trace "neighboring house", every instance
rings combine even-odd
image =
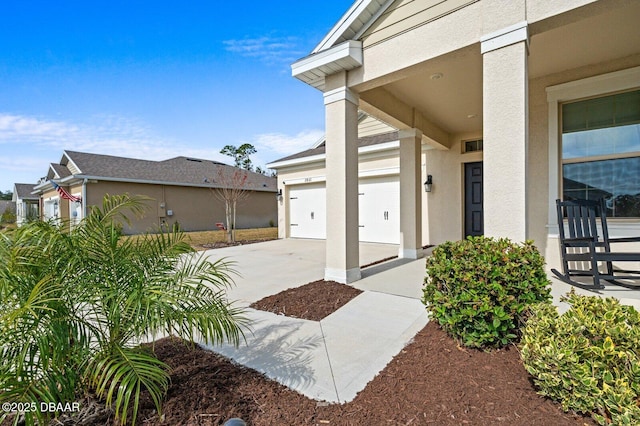
[[[11,199],[15,202],[16,208],[16,220],[17,226],[20,226],[26,222],[33,219],[38,219],[40,215],[40,197],[34,193],[35,184],[14,183],[13,198]]]
[[[178,222],[183,231],[217,230],[216,223],[225,223],[225,205],[214,194],[215,189],[235,185],[247,189],[247,196],[237,207],[236,228],[267,227],[277,222],[276,179],[253,172],[249,172],[215,161],[183,157],[178,157],[162,161],[151,161],[70,151],[65,150],[59,163],[51,164],[47,174],[35,187],[41,198],[43,219],[69,219],[72,225],[86,216],[91,205],[101,205],[104,194],[119,194],[142,195],[151,199],[145,218],[132,220],[131,226],[125,226],[124,232],[130,234],[156,230],[160,227],[168,228]],[[72,198],[78,197],[79,201],[64,199],[60,193],[63,189]],[[57,191],[52,182],[62,188]],[[234,185],[234,178],[239,178],[238,183]]]
[[[559,264],[555,199],[606,197],[613,235],[640,235],[640,105],[640,2],[615,0],[527,1],[482,0],[408,1],[357,0],[309,55],[292,64],[292,75],[324,93],[326,132],[324,166],[306,176],[302,166],[294,177],[294,169],[285,170],[287,160],[280,161],[279,190],[283,190],[281,235],[296,236],[291,216],[298,213],[289,196],[293,193],[326,187],[326,227],[316,235],[327,240],[325,278],[349,283],[360,278],[358,244],[362,216],[371,208],[358,196],[368,168],[359,122],[361,110],[398,130],[397,166],[398,170],[400,257],[419,258],[422,246],[478,234],[522,240],[532,239],[553,267]],[[422,186],[428,175],[432,176],[432,191],[426,194]]]

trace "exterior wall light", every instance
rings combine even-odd
[[[282,201],[283,197],[282,189],[279,189],[276,195],[276,199],[279,201]]]
[[[433,185],[432,179],[432,175],[427,175],[427,178],[425,182],[424,183],[425,192],[431,192],[432,190],[432,183]]]

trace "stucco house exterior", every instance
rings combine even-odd
[[[358,191],[359,211],[359,241],[366,242],[399,244],[399,164],[398,160],[399,138],[398,130],[366,114],[361,112],[358,121],[359,187]],[[269,164],[269,168],[277,170],[279,180],[285,189],[279,208],[278,219],[279,237],[326,239],[327,226],[332,226],[327,221],[326,196],[326,139],[322,138],[309,149],[283,158]]]
[[[38,195],[33,193],[36,184],[15,183],[14,186],[12,201],[15,202],[16,208],[16,222],[17,226],[20,226],[29,220],[40,218],[40,199]]]
[[[215,189],[236,185],[246,189],[246,197],[237,207],[236,228],[268,227],[277,222],[276,179],[260,174],[246,171],[215,161],[184,157],[177,157],[162,161],[153,161],[72,151],[63,152],[60,162],[50,164],[48,172],[33,189],[40,197],[43,219],[69,220],[72,226],[86,216],[91,205],[100,205],[105,194],[121,194],[142,195],[151,199],[145,218],[132,220],[131,226],[126,226],[123,232],[131,234],[157,230],[160,226],[169,229],[177,222],[184,231],[216,230],[216,223],[225,223],[225,204],[214,195]],[[79,201],[65,199],[55,187],[53,182],[73,198],[78,197]]]
[[[326,128],[323,167],[307,177],[302,169],[278,173],[281,193],[281,236],[295,237],[288,197],[303,190],[303,185],[325,186],[326,225],[322,236],[327,241],[325,278],[347,283],[360,279],[358,246],[362,205],[358,194],[368,169],[359,126],[362,111],[397,130],[398,230],[399,255],[408,258],[420,257],[423,244],[436,244],[474,234],[510,238],[516,241],[532,239],[553,267],[559,264],[555,199],[606,197],[612,235],[640,235],[640,25],[640,2],[617,0],[513,0],[357,0],[309,55],[292,64],[292,76],[318,89],[324,97]],[[432,192],[423,190],[428,175],[432,176]]]

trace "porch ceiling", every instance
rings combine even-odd
[[[640,13],[640,2],[630,2],[625,5],[605,10],[597,10],[581,8],[570,13],[534,23],[529,27],[530,37],[529,74],[530,79],[629,56],[640,53],[640,27],[636,21]],[[412,68],[407,78],[407,70],[400,71],[397,78],[389,75],[384,86],[361,93],[361,97],[366,103],[368,95],[373,98],[383,89],[408,108],[412,108],[448,134],[482,132],[482,57],[479,43],[460,50],[425,62]],[[584,19],[584,14],[593,16]]]

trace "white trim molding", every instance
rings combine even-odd
[[[352,5],[343,16],[325,36],[321,42],[313,49],[312,53],[315,54],[331,47],[334,43],[338,41],[349,28],[353,24],[357,21],[360,16],[373,2],[372,0],[359,0],[352,4]],[[357,39],[357,36],[352,38]]]
[[[324,93],[324,104],[327,105],[336,102],[340,101],[345,100],[357,106],[359,105],[359,95],[347,87],[343,86],[332,90],[330,90]]]
[[[640,66],[582,79],[552,86],[546,87],[548,107],[548,126],[549,186],[548,215],[549,233],[557,232],[557,218],[555,200],[560,198],[561,157],[560,136],[561,131],[559,120],[560,104],[567,101],[571,101],[589,97],[604,95],[619,91],[640,88]]]
[[[398,137],[400,140],[405,139],[411,138],[415,138],[415,139],[419,138],[421,139],[423,135],[422,131],[416,128],[409,128],[405,129],[400,129],[398,132]]]
[[[311,55],[301,59],[291,65],[292,76],[308,84],[321,90],[325,87],[324,78],[329,75],[342,71],[346,71],[357,68],[363,65],[363,57],[362,42],[355,40],[350,40],[323,51]]]
[[[347,270],[329,268],[325,268],[325,281],[335,281],[344,284],[348,284],[357,281],[361,279],[361,271],[359,267]]]
[[[375,169],[359,171],[358,174],[358,178],[362,178],[379,177],[399,175],[399,167],[388,167],[390,168]],[[326,175],[318,175],[314,176],[287,179],[281,182],[286,186],[321,182],[326,182]]]
[[[480,41],[481,43],[481,54],[482,54],[508,46],[519,42],[526,41],[528,46],[529,41],[528,32],[528,25],[526,20],[494,32],[481,37]]]
[[[401,246],[399,249],[399,258],[408,259],[419,259],[425,256],[424,255],[423,249],[403,249]]]

